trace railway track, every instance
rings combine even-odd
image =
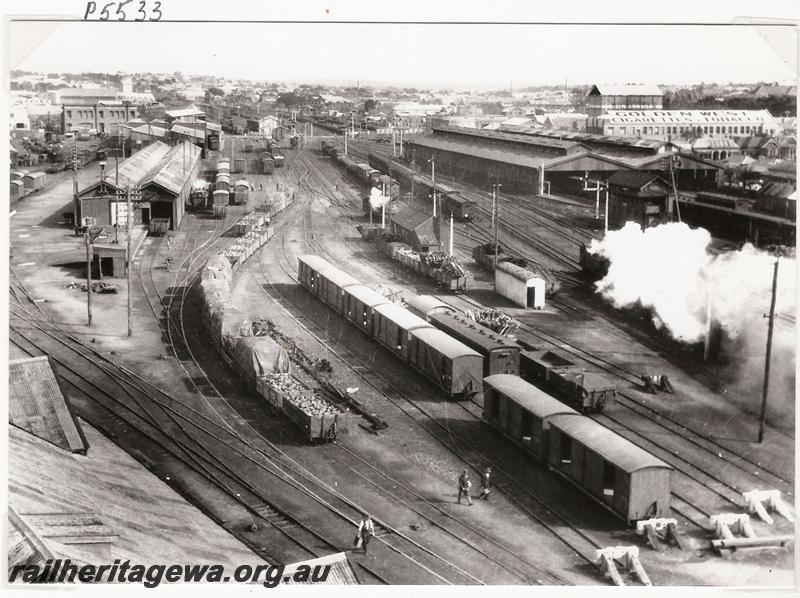
[[[376,373],[372,367],[362,358],[355,355],[341,344],[334,348],[331,343],[319,337],[327,335],[324,329],[320,328],[314,319],[297,312],[299,309],[296,301],[289,301],[273,286],[273,296],[277,301],[282,302],[287,314],[322,344],[333,354],[342,359],[364,380],[380,392],[387,387],[391,388],[411,404],[411,409],[399,404],[391,398],[389,400],[409,416],[414,417],[420,424],[420,415],[423,419],[422,426],[442,443],[441,433],[451,434],[449,430],[431,430],[429,420],[436,421],[436,417],[428,413],[407,394],[397,388],[395,383]],[[284,259],[280,266],[291,280],[296,281],[296,270],[286,250],[285,236],[280,240]],[[318,252],[319,242],[315,238],[313,231],[306,226],[304,233],[307,246],[314,252]],[[453,445],[452,441],[444,440],[449,449],[460,455],[465,455],[463,444]],[[591,539],[591,548],[583,550],[586,555],[600,544]],[[477,469],[479,465],[471,460],[470,466]],[[473,417],[480,418],[479,414],[472,412]],[[587,537],[581,539],[585,546]],[[264,272],[264,279],[268,278]],[[509,475],[509,482],[513,476]]]
[[[743,453],[739,453],[694,430],[654,409],[628,392],[618,390],[617,404],[622,405],[628,413],[624,419],[605,410],[602,414],[586,414],[672,465],[683,478],[698,485],[717,498],[716,503],[711,503],[706,498],[704,507],[692,503],[683,496],[676,495],[682,504],[691,506],[694,511],[702,513],[721,508],[742,508],[741,493],[767,483],[791,496],[793,487],[778,474],[769,470]],[[620,373],[611,368],[602,358],[591,360],[593,356],[564,340],[536,330],[526,323],[521,323],[521,329],[530,332],[554,346],[619,377]],[[728,481],[731,466],[737,470],[739,476],[748,480],[753,485],[747,486],[734,484]],[[706,530],[705,520],[690,519],[691,523]],[[483,307],[480,303],[468,297],[459,298],[476,307]],[[696,450],[693,455],[686,452],[687,443]],[[452,300],[439,295],[439,299],[452,305]]]
[[[763,483],[765,479],[772,483],[776,483],[783,491],[791,493],[792,487],[781,475],[764,467],[761,463],[716,441],[705,434],[691,429],[674,419],[654,409],[632,395],[623,391],[619,402],[630,411],[635,411],[637,418],[655,424],[662,429],[662,433],[669,433],[679,436],[704,454],[706,464],[711,456],[715,460],[722,460],[726,465],[732,465],[751,480],[753,484]],[[582,350],[573,345],[555,337],[545,339],[553,344],[588,361],[597,367],[624,379],[628,382],[639,385],[640,379],[638,374]],[[551,298],[561,310],[572,316],[577,316],[587,320],[595,318],[595,314],[556,298]],[[738,496],[740,489],[734,485],[726,482],[719,476],[714,476],[709,485],[726,487],[727,491],[720,496],[727,502],[732,502],[731,492]],[[754,468],[759,471],[758,477],[753,476]],[[534,331],[537,336],[543,337],[540,331]],[[694,467],[693,465],[681,457],[687,463],[687,467]],[[647,440],[643,436],[638,443]],[[631,428],[630,433],[636,434],[635,430]],[[707,475],[699,472],[695,476]],[[677,454],[678,449],[674,449],[673,453]]]

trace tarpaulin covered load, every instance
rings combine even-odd
[[[237,339],[232,352],[233,359],[248,379],[276,373],[288,373],[290,369],[290,360],[287,352],[270,337],[263,337],[245,336]]]

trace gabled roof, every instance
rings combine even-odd
[[[176,195],[181,192],[196,162],[200,159],[201,149],[193,143],[184,141],[171,149],[151,170],[139,184],[143,186],[150,184],[155,184]]]
[[[407,206],[392,216],[391,219],[394,223],[404,229],[412,231],[434,219],[430,214],[418,210],[412,206]]]
[[[773,138],[769,135],[751,135],[753,136],[748,136],[736,138],[736,142],[742,150],[758,150],[765,146]]]
[[[658,180],[666,186],[668,184],[659,175],[644,171],[630,170],[616,172],[606,181],[611,185],[640,190],[652,182]]]
[[[172,118],[179,118],[187,116],[199,116],[204,115],[204,112],[200,110],[193,106],[187,108],[166,110],[164,114]]]
[[[38,437],[71,452],[84,453],[88,450],[89,446],[67,396],[63,392],[60,382],[51,362],[47,356],[29,358],[9,361],[9,423]]]
[[[196,128],[195,127],[185,126],[181,124],[176,124],[171,127],[170,132],[174,134],[182,135],[202,140],[206,137],[203,131]]]
[[[594,84],[588,95],[623,96],[663,96],[663,93],[657,85],[639,84]]]
[[[673,469],[672,467],[658,458],[609,429],[586,417],[570,415],[553,415],[550,420],[551,426],[564,432],[575,441],[581,444],[604,459],[625,472],[630,473],[648,468]]]

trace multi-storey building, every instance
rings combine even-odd
[[[602,133],[602,126],[599,119],[602,115],[614,110],[660,110],[663,106],[663,92],[655,85],[634,84],[614,85],[597,84],[593,85],[586,98],[588,119],[587,120],[587,133]]]

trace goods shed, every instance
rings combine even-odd
[[[569,415],[557,415],[550,418],[551,427],[549,436],[548,463],[594,498],[627,522],[668,515],[671,495],[670,475],[672,467],[641,448],[591,419]]]
[[[495,291],[521,307],[537,309],[543,309],[545,305],[545,297],[546,281],[539,275],[526,269],[509,262],[500,262],[495,269]]]

